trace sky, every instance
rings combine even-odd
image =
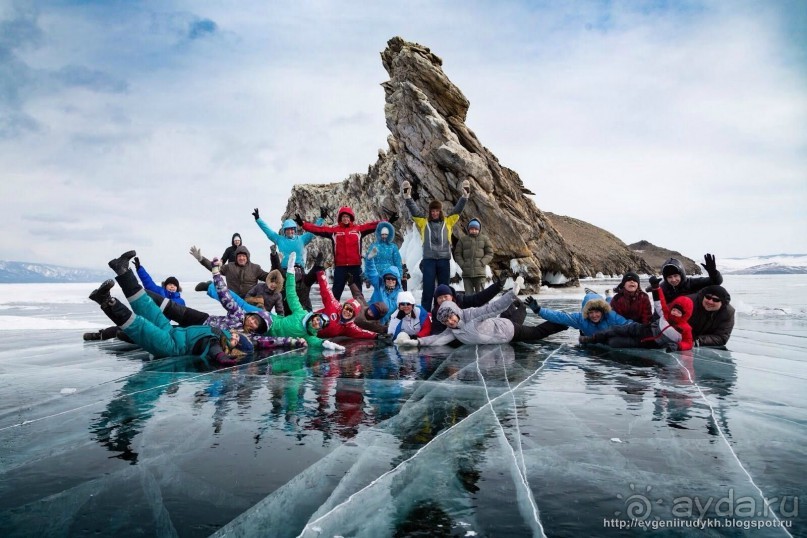
[[[278,226],[293,184],[338,182],[376,162],[378,150],[387,147],[382,83],[388,79],[378,55],[394,35],[427,46],[443,60],[443,70],[470,100],[467,124],[502,164],[518,172],[540,210],[581,219],[610,231],[628,244],[643,239],[697,259],[709,251],[721,258],[807,251],[807,1],[463,1],[159,1],[0,1],[0,213],[3,217],[0,259],[103,269],[107,260],[133,248],[157,279],[172,274],[202,279],[206,274],[187,251],[196,244],[208,258],[221,254],[238,231],[257,262],[268,268],[268,242],[250,215],[255,206],[269,225]]]

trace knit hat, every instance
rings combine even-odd
[[[726,289],[719,285],[711,285],[704,288],[700,291],[700,296],[708,295],[712,295],[716,296],[720,298],[724,304],[730,301],[731,299],[730,295]]]
[[[434,209],[438,210],[442,210],[442,206],[443,207],[441,202],[437,200],[432,200],[429,204],[428,208],[430,211]]]
[[[474,228],[478,229],[481,229],[481,225],[480,221],[476,219],[472,219],[468,224],[468,229]]]
[[[179,282],[177,278],[173,276],[170,276],[162,283],[162,287],[165,288],[168,284],[172,284],[176,286],[177,290],[177,292],[181,292],[182,290],[180,286]]]
[[[617,287],[623,287],[626,282],[631,281],[635,282],[640,285],[640,278],[638,274],[634,272],[630,271],[625,273],[619,286]]]
[[[384,317],[389,309],[385,302],[381,301],[376,302],[371,304],[367,307],[367,311],[371,314],[374,319],[380,319]]]
[[[405,291],[401,291],[397,297],[397,304],[405,303],[416,304],[414,296],[411,292]]]
[[[444,295],[448,295],[455,296],[450,286],[444,284],[440,284],[435,288],[434,295],[435,298]]]

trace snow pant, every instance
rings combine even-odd
[[[660,346],[652,339],[655,336],[655,332],[653,328],[654,324],[648,324],[630,323],[625,325],[613,326],[603,331],[598,332],[593,335],[594,342],[599,343],[606,343],[609,347],[620,348],[634,348],[638,347],[649,348],[656,348]],[[641,341],[647,338],[652,340],[645,342]]]
[[[196,325],[203,325],[209,319],[210,315],[206,313],[194,309],[177,303],[169,299],[164,299],[161,301],[155,301],[165,317],[171,321],[175,322],[181,327],[186,327]]]
[[[568,329],[568,326],[547,321],[536,326],[529,326],[518,323],[514,323],[514,335],[512,342],[523,341],[521,342],[540,340],[558,332]]]
[[[480,292],[484,289],[485,277],[463,277],[463,281],[464,287],[466,293],[476,293]]]
[[[347,275],[350,274],[353,276],[353,281],[357,283],[361,283],[361,265],[353,265],[349,266],[334,266],[332,291],[336,299],[340,301],[347,279]]]
[[[420,264],[423,277],[422,289],[421,306],[430,312],[433,307],[433,301],[434,291],[437,285],[443,284],[448,285],[450,280],[450,259],[423,259]]]

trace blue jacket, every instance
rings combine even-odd
[[[376,241],[370,246],[369,250],[377,248],[377,254],[374,259],[378,271],[382,276],[389,266],[396,266],[401,276],[403,273],[402,261],[399,249],[394,241],[395,237],[395,230],[391,223],[382,220],[378,225],[375,231]],[[381,233],[383,229],[389,230],[389,235],[386,240],[382,240]]]
[[[185,301],[181,296],[180,292],[171,292],[156,284],[142,265],[140,265],[136,270],[144,288],[158,294],[179,304],[185,306]]]
[[[295,252],[298,264],[304,267],[305,257],[305,246],[313,240],[315,236],[313,233],[307,232],[300,235],[295,234],[292,238],[288,238],[284,235],[274,231],[260,218],[255,221],[268,239],[277,245],[278,249],[282,254],[281,267],[287,270],[287,262],[288,256],[291,252]],[[288,224],[297,225],[292,221],[285,221],[284,228]],[[317,219],[317,225],[322,224],[325,219]]]
[[[606,301],[600,295],[592,293],[585,296],[582,301],[582,307],[581,312],[570,314],[563,312],[542,307],[539,312],[539,316],[546,320],[578,329],[586,336],[591,336],[598,332],[613,326],[633,323],[612,310]],[[596,324],[588,320],[586,316],[592,307],[597,307],[601,309],[605,312],[600,322]]]
[[[396,266],[389,266],[383,273],[379,273],[374,258],[365,258],[365,275],[373,287],[373,293],[369,303],[381,301],[387,305],[388,311],[380,321],[383,325],[388,323],[392,314],[397,312],[398,307],[397,302],[397,298],[400,291],[402,291],[401,282],[401,274]],[[391,275],[395,276],[397,280],[395,288],[390,291],[385,288],[384,275]]]

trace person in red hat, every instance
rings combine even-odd
[[[362,257],[361,252],[361,242],[364,237],[374,232],[380,220],[372,221],[357,225],[354,211],[348,206],[342,206],[337,213],[337,224],[333,226],[318,225],[304,221],[299,214],[295,216],[296,223],[306,231],[318,236],[329,238],[333,242],[334,267],[332,291],[337,300],[341,298],[347,279],[347,273],[352,274],[354,281],[360,282]]]

